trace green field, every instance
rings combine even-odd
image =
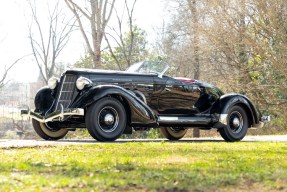
[[[287,143],[249,142],[230,143],[222,142],[132,142],[128,143],[123,142],[119,143],[102,143],[71,145],[64,145],[28,148],[22,148],[0,149],[0,191],[286,191],[287,181]]]

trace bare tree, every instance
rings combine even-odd
[[[85,2],[90,5],[88,7],[79,3],[77,3],[73,0],[65,0],[66,4],[76,17],[80,30],[84,38],[88,51],[92,58],[93,62],[93,68],[97,68],[101,66],[101,49],[102,41],[104,37],[104,33],[111,16],[114,9],[115,0],[92,0]],[[85,21],[89,22],[90,27],[90,31],[86,31],[85,26]]]
[[[17,59],[18,60],[16,60],[11,64],[7,66],[5,64],[4,69],[4,71],[1,77],[0,78],[0,90],[5,84],[5,82],[7,78],[7,76],[10,70],[20,61],[24,58],[28,56],[29,55],[26,55],[22,57]]]
[[[126,64],[125,68],[129,67],[132,63],[132,55],[134,48],[135,36],[134,32],[136,28],[134,27],[133,20],[133,16],[135,5],[137,1],[138,0],[133,0],[131,7],[129,7],[128,2],[129,1],[125,0],[123,12],[120,16],[116,10],[115,9],[117,19],[118,27],[118,29],[114,28],[116,27],[111,27],[112,31],[116,34],[115,36],[109,33],[105,34],[105,38],[108,45],[109,50],[118,67],[121,71],[123,67],[122,67],[120,62],[114,52],[110,42],[108,36],[112,37],[112,38],[120,49],[124,58],[124,60]],[[129,40],[127,43],[124,39],[123,24],[123,17],[125,13],[127,13],[128,21],[128,26],[129,30],[127,34],[129,35]]]
[[[32,15],[32,21],[29,25],[29,37],[33,55],[39,68],[41,77],[42,77],[43,81],[47,83],[48,79],[53,76],[57,64],[56,62],[58,57],[68,42],[75,22],[74,18],[68,18],[63,14],[63,10],[60,8],[58,0],[51,10],[48,3],[48,22],[41,22],[36,4],[36,0],[35,2],[29,1],[30,6]]]

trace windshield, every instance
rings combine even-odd
[[[137,63],[130,66],[126,71],[129,72],[135,72],[148,74],[153,73],[158,74],[158,76],[162,76],[168,69],[169,67],[167,63],[162,61],[143,61],[138,63]]]

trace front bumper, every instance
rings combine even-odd
[[[53,121],[63,121],[64,117],[67,116],[75,116],[73,115],[80,116],[84,116],[84,109],[80,108],[70,108],[66,109],[62,109],[61,111],[56,111],[46,116],[43,116],[28,109],[23,109],[20,111],[21,115],[25,115],[36,120],[40,122],[45,123]]]
[[[261,122],[265,123],[266,122],[270,122],[271,120],[271,116],[270,115],[268,116],[262,116],[261,118]]]
[[[264,124],[271,121],[271,116],[262,116],[260,122],[258,124],[254,124],[251,128],[255,129],[260,128],[261,128],[265,125]]]

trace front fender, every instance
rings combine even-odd
[[[226,120],[228,112],[231,107],[235,105],[239,105],[243,106],[249,118],[250,116],[249,122],[250,126],[254,126],[258,124],[260,124],[259,123],[261,116],[260,112],[257,109],[251,100],[247,97],[243,95],[239,94],[231,93],[233,94],[228,94],[222,95],[216,103],[215,103],[213,111],[220,116],[218,118],[222,124],[226,124]]]
[[[42,115],[46,115],[44,114],[50,109],[53,104],[55,98],[54,97],[52,93],[54,91],[49,88],[50,87],[45,86],[38,90],[38,91],[35,96],[34,102],[35,106],[35,112],[36,112]]]
[[[84,91],[75,101],[71,106],[73,108],[84,108],[88,107],[95,102],[106,96],[119,97],[119,96],[124,99],[125,103],[127,103],[128,110],[127,110],[130,114],[130,124],[136,126],[157,126],[157,117],[156,115],[151,108],[134,94],[131,92],[119,86],[113,85],[98,85],[100,86],[96,86],[89,88],[90,89]]]

